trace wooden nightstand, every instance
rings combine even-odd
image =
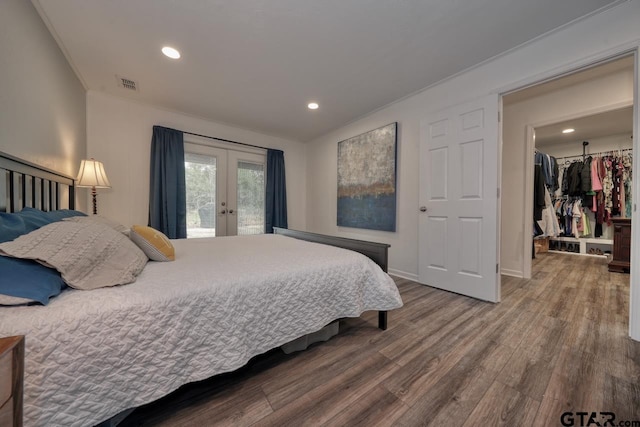
[[[614,235],[613,256],[608,267],[609,271],[618,272],[629,272],[631,259],[630,260],[631,244],[631,219],[625,218],[612,218],[614,229]]]
[[[5,426],[22,427],[23,423],[23,388],[24,366],[24,336],[13,336],[15,337],[0,338],[0,426]]]

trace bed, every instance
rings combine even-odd
[[[289,230],[277,230],[277,234],[172,241],[177,255],[174,262],[148,262],[133,284],[86,291],[66,290],[45,306],[0,307],[0,336],[25,335],[24,417],[26,426],[83,426],[97,424],[126,410],[155,400],[185,384],[239,368],[255,356],[321,329],[337,319],[360,316],[364,311],[379,310],[379,327],[386,328],[386,311],[400,307],[402,302],[393,280],[386,273],[386,246]],[[65,196],[73,208],[74,180],[0,153],[0,188],[9,189],[0,198],[8,201],[2,210],[13,212],[29,206],[44,210],[57,209]],[[342,247],[364,251],[368,256]]]

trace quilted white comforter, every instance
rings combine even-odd
[[[176,262],[162,263],[149,262],[134,284],[88,291],[69,290],[54,299],[48,306],[0,307],[0,336],[21,334],[26,336],[26,354],[24,406],[25,426],[89,426],[105,420],[126,409],[153,401],[187,383],[239,368],[252,357],[319,329],[337,318],[355,317],[368,310],[390,310],[403,305],[393,280],[368,258],[354,252],[276,235],[261,235],[173,241],[177,257]]]

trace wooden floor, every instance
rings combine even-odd
[[[629,275],[607,272],[605,260],[562,254],[541,254],[534,262],[534,278],[530,280],[503,277],[501,304],[491,304],[397,279],[405,307],[389,313],[389,329],[383,332],[376,328],[376,313],[367,313],[361,318],[342,321],[340,335],[292,356],[274,351],[260,357],[241,370],[182,388],[168,397],[134,411],[120,426],[317,426],[420,426],[541,426],[560,425],[561,414],[566,411],[613,412],[617,421],[640,420],[640,343],[628,339]]]

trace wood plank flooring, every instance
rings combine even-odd
[[[541,254],[534,262],[534,277],[530,280],[502,277],[502,303],[492,304],[431,288],[403,279],[396,279],[405,304],[403,308],[389,313],[389,329],[383,332],[376,328],[377,313],[366,313],[362,318],[342,320],[339,335],[299,353],[287,355],[276,350],[260,356],[238,371],[186,386],[161,400],[137,409],[119,425],[124,426],[418,426],[426,425],[467,426],[540,426],[561,425],[560,416],[564,411],[614,412],[618,421],[640,420],[640,343],[628,339],[629,275],[607,272],[606,260],[565,254]]]

